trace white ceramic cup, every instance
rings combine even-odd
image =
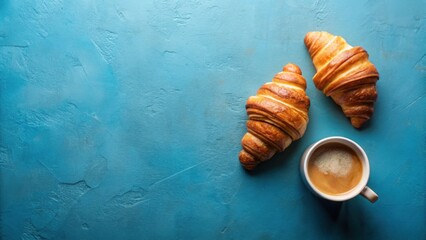
[[[378,195],[366,185],[368,181],[370,173],[369,161],[367,156],[364,150],[356,143],[350,139],[338,136],[334,136],[319,140],[307,148],[303,154],[301,159],[300,166],[301,176],[304,182],[309,189],[316,195],[325,199],[333,201],[345,201],[351,199],[360,194],[373,203],[378,200]],[[317,188],[313,184],[310,179],[308,173],[308,164],[315,150],[327,143],[337,143],[342,144],[352,149],[356,153],[362,164],[363,170],[361,179],[357,185],[349,191],[345,193],[337,195],[332,195],[322,192]]]

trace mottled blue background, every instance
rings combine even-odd
[[[2,239],[314,239],[322,238],[426,239],[425,177],[426,169],[425,99],[426,91],[426,1],[297,1],[259,1],[255,3],[213,0],[156,0],[72,1],[0,0],[0,141],[0,230]],[[307,94],[311,97],[310,121],[305,136],[251,174],[241,169],[237,157],[246,122],[245,101],[288,62],[299,64],[308,82]],[[380,73],[379,95],[374,116],[363,130],[355,130],[336,105],[315,88],[311,80],[315,71],[303,42],[306,32],[314,30],[325,30],[345,37],[350,44],[364,46]],[[299,159],[304,149],[315,141],[334,134],[352,138],[364,147],[371,160],[370,185],[381,197],[374,205],[359,196],[343,205],[320,201],[303,186],[298,170]]]

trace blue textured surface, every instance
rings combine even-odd
[[[117,0],[113,1],[62,1],[0,0],[0,138],[0,230],[2,239],[316,239],[321,238],[426,239],[425,177],[426,9],[426,1],[324,1],[262,1],[250,4],[216,0],[162,1]],[[308,82],[307,94],[311,97],[310,121],[305,136],[251,174],[241,169],[237,157],[246,122],[245,101],[288,62],[299,64]],[[315,88],[311,80],[315,71],[303,42],[304,34],[314,30],[324,30],[343,36],[350,44],[364,46],[380,73],[376,112],[364,130],[355,130],[336,105]],[[381,196],[374,206],[360,196],[342,205],[320,201],[304,187],[298,172],[299,159],[304,149],[313,142],[330,135],[341,135],[353,139],[365,148],[371,162],[370,186]]]

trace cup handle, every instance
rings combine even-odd
[[[371,189],[367,186],[365,186],[363,190],[362,190],[360,194],[367,199],[372,203],[376,202],[378,199],[378,195]]]

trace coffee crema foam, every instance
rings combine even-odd
[[[314,163],[323,174],[332,174],[343,177],[350,173],[350,171],[352,168],[352,155],[348,152],[341,151],[338,149],[331,149],[318,156]]]
[[[315,150],[310,159],[308,165],[308,174],[311,181],[318,190],[327,194],[336,195],[343,194],[354,188],[359,182],[362,176],[362,164],[356,153],[350,148],[342,144],[334,143],[330,143],[322,146]]]

